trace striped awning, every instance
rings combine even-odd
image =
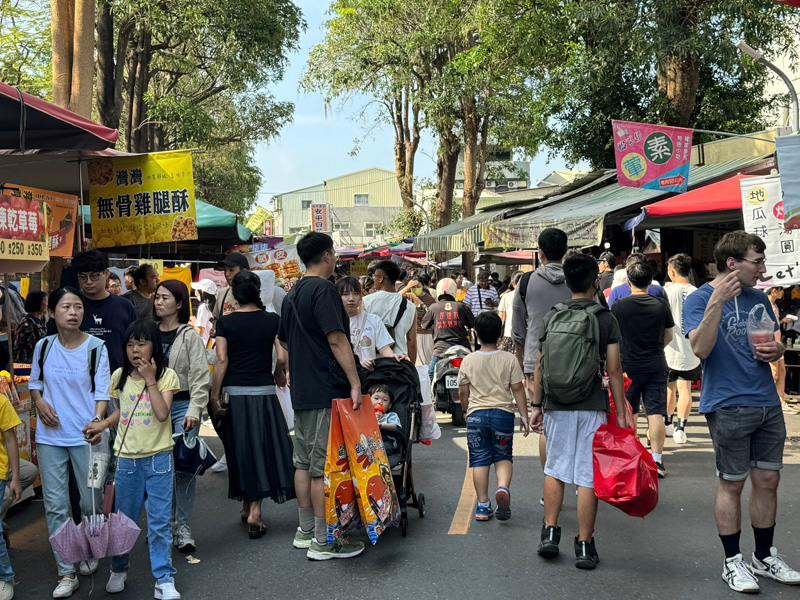
[[[415,237],[413,244],[415,251],[444,252],[465,252],[470,251],[475,252],[479,250],[479,245],[484,239],[489,224],[502,218],[504,214],[513,209],[507,208],[488,210],[466,218],[424,235]]]

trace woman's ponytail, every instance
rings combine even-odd
[[[239,305],[254,305],[263,311],[265,308],[260,296],[260,280],[258,276],[249,270],[243,270],[234,276],[232,283],[232,292],[235,299]]]

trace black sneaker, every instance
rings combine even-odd
[[[666,474],[666,470],[663,464],[663,462],[655,462],[657,469],[657,474],[659,479],[664,478],[665,478]]]
[[[588,541],[580,541],[577,535],[574,542],[574,546],[576,558],[576,568],[589,570],[594,569],[599,562],[599,557],[596,551],[594,538]]]
[[[554,526],[547,527],[543,525],[540,544],[538,548],[538,554],[546,558],[553,558],[559,555],[559,545],[561,534],[561,528]]]

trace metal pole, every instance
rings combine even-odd
[[[793,133],[796,134],[800,133],[800,105],[798,102],[798,96],[794,86],[790,78],[780,69],[777,66],[767,59],[759,52],[748,45],[744,42],[740,42],[737,46],[740,50],[759,62],[778,75],[787,87],[791,98],[792,124]]]
[[[84,250],[85,230],[85,225],[83,215],[84,196],[82,172],[82,162],[80,157],[77,162],[78,163],[79,177],[79,216],[81,225],[79,239],[79,252]]]
[[[4,276],[4,281],[6,305],[6,309],[7,337],[9,356],[9,371],[11,375],[11,385],[14,386],[14,365],[13,352],[12,329],[11,324],[8,318],[8,306],[10,306],[9,277],[7,273]]]

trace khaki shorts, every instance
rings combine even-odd
[[[326,458],[331,417],[331,408],[321,409],[297,410],[294,414],[294,430],[295,434],[293,456],[293,466],[299,470],[308,471],[312,478],[324,476]]]

